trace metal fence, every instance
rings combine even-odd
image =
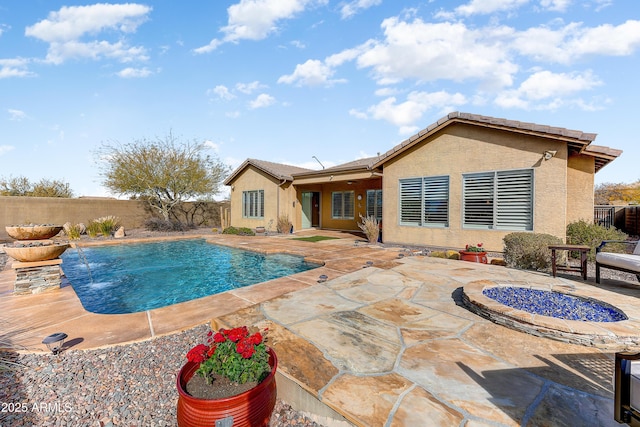
[[[631,236],[640,236],[640,206],[594,206],[594,223],[600,225],[607,227],[614,227],[622,231]]]

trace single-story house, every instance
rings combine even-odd
[[[594,204],[594,174],[621,154],[621,150],[591,144],[597,134],[459,112],[449,114],[383,154],[320,170],[314,170],[249,158],[224,181],[231,189],[231,226],[256,228],[262,226],[275,231],[278,216],[287,215],[296,230],[313,228],[358,231],[360,216],[374,215],[382,222],[384,243],[462,248],[467,244],[483,243],[488,250],[502,251],[504,235],[518,231],[545,233],[565,238],[567,224],[582,219],[592,221]]]

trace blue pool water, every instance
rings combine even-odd
[[[62,269],[86,310],[97,313],[113,314],[132,313],[166,306],[289,275],[318,267],[319,265],[305,262],[302,257],[280,254],[268,255],[210,244],[201,239],[153,243],[117,245],[83,248],[80,253],[71,247],[62,256]]]
[[[504,305],[530,313],[568,320],[573,320],[599,322],[615,322],[629,319],[622,311],[605,303],[599,302],[557,292],[516,287],[494,287],[483,290],[484,295]]]

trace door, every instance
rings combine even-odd
[[[315,227],[319,227],[319,210],[320,192],[302,192],[302,229],[305,229]]]

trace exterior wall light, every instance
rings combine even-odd
[[[554,157],[557,153],[557,151],[554,151],[548,150],[543,153],[543,159],[545,160],[549,160]]]
[[[43,339],[42,343],[46,345],[49,350],[56,356],[61,350],[65,339],[69,336],[66,334],[61,332],[57,332],[48,336]]]

